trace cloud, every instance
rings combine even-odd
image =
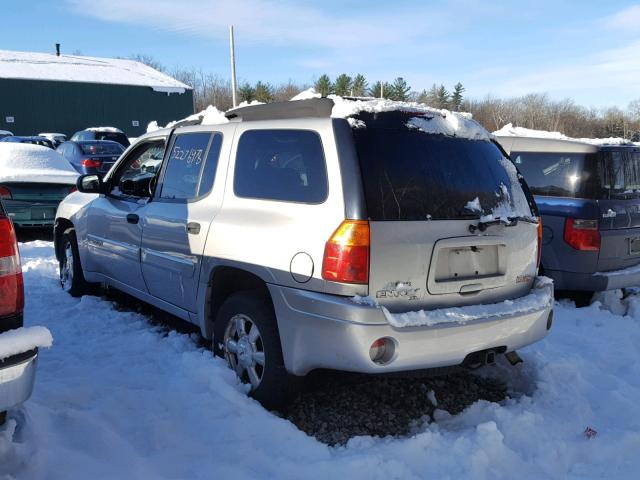
[[[620,30],[624,30],[636,34],[640,32],[640,5],[634,5],[605,18],[604,20],[604,24],[611,29]]]
[[[348,48],[361,48],[372,49],[392,46],[437,35],[456,22],[460,22],[450,10],[421,7],[402,8],[398,6],[389,11],[382,8],[366,7],[352,15],[339,8],[321,10],[303,3],[280,0],[237,0],[233,2],[216,0],[185,0],[178,2],[171,0],[66,0],[75,13],[108,21],[140,25],[162,30],[221,40],[228,38],[228,25],[234,24],[242,41],[276,46],[295,47],[316,47],[337,50]]]

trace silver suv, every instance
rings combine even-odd
[[[486,362],[543,338],[551,326],[552,284],[537,277],[541,228],[531,195],[502,150],[478,124],[466,117],[420,106],[376,100],[312,99],[238,108],[227,113],[228,124],[179,126],[144,135],[124,153],[104,179],[89,174],[79,178],[78,192],[68,196],[56,212],[55,241],[62,287],[74,296],[84,293],[90,283],[103,283],[126,292],[199,326],[203,335],[266,407],[278,407],[289,397],[296,378],[316,369],[379,373]]]

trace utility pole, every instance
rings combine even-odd
[[[383,99],[384,97],[384,82],[381,82],[380,85],[380,98]]]
[[[232,101],[234,109],[237,105],[237,94],[236,77],[235,58],[234,35],[234,29],[232,24],[229,28],[230,40],[230,50],[231,72]]]

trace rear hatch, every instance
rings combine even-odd
[[[99,165],[97,168],[98,172],[103,173],[108,172],[118,159],[124,148],[118,143],[109,141],[109,142],[98,141],[96,142],[81,142],[80,147],[83,154],[86,155],[86,159],[92,162],[96,162],[95,165]]]
[[[525,195],[515,168],[498,147],[488,139],[472,139],[431,133],[430,118],[409,112],[388,112],[380,114],[361,113],[352,121],[355,142],[360,164],[371,234],[369,295],[393,312],[497,302],[522,296],[530,291],[537,270],[537,220],[533,214],[529,196]],[[420,122],[412,121],[419,116]]]
[[[11,218],[16,222],[21,221],[46,221],[54,219],[58,204],[76,187],[66,184],[32,183],[11,182],[1,184],[2,198]]]
[[[594,184],[595,196],[598,200],[599,211],[600,215],[599,224],[601,239],[601,244],[598,262],[598,271],[604,271],[613,270],[635,265],[640,263],[640,148],[628,146],[621,147],[603,147],[596,157]]]

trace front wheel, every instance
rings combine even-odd
[[[284,407],[295,392],[295,378],[285,370],[280,340],[273,308],[256,292],[239,292],[226,299],[219,311],[214,326],[213,350],[216,355],[224,358],[242,382],[250,385],[250,394],[266,408],[276,410]]]
[[[89,286],[84,277],[81,266],[75,232],[73,229],[68,229],[63,233],[61,252],[59,263],[59,275],[61,287],[73,297],[79,297],[89,292]]]

